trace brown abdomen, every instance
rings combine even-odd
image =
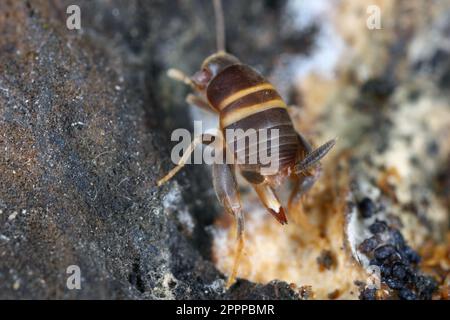
[[[258,136],[257,145],[251,144],[248,137],[243,151],[236,138],[234,141],[227,140],[228,144],[232,143],[235,154],[245,164],[240,164],[241,170],[259,173],[263,165],[258,154],[256,163],[249,161],[255,159],[254,153],[265,152],[270,157],[271,147],[278,145],[278,158],[280,171],[294,162],[299,148],[298,136],[293,127],[284,102],[273,86],[263,77],[253,69],[245,65],[237,64],[226,68],[213,79],[206,90],[207,97],[212,106],[220,112],[220,124],[226,138],[228,129],[232,129],[238,134],[237,128],[247,132],[253,129],[258,133],[261,129],[266,130],[266,137]],[[271,138],[272,129],[278,129],[278,139]]]

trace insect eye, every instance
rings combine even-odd
[[[212,75],[210,71],[208,69],[204,68],[196,73],[195,73],[192,79],[200,88],[204,88],[208,84],[211,79]]]

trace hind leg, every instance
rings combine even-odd
[[[304,198],[307,192],[311,189],[314,184],[320,177],[322,170],[320,164],[317,164],[315,170],[311,172],[307,173],[301,173],[293,177],[294,181],[294,186],[290,194],[288,205],[288,208],[295,206]]]
[[[320,161],[331,149],[335,145],[336,139],[330,140],[318,148],[313,150],[312,146],[307,141],[301,134],[298,134],[299,141],[301,145],[302,153],[298,155],[298,159],[294,168],[294,172],[296,184],[291,194],[289,202],[292,203],[294,202],[308,191],[320,177],[322,169]]]
[[[314,184],[320,177],[322,170],[319,160],[329,151],[334,144],[334,140],[329,141],[324,145],[314,150],[305,138],[300,134],[298,134],[299,141],[301,145],[302,153],[298,154],[298,158],[292,177],[294,185],[289,198],[288,206],[290,213],[295,206],[298,212],[298,218],[305,222],[306,217],[302,207],[301,202],[305,197],[306,193],[311,189]]]
[[[232,270],[227,282],[226,286],[229,287],[234,283],[237,273],[244,245],[244,218],[241,206],[239,194],[234,170],[234,166],[226,164],[213,164],[212,167],[213,185],[219,201],[226,210],[226,211],[234,216],[236,223],[236,230],[237,238],[235,254]]]
[[[319,178],[311,174],[313,173],[305,170],[297,173],[295,170],[291,177],[294,185],[289,198],[288,207],[289,209],[297,204],[308,190],[312,187],[314,182]],[[307,140],[298,132],[298,137],[300,144],[300,148],[301,152],[298,156],[297,164],[301,162],[309,154],[313,151],[313,148]],[[317,167],[321,166],[319,163]]]
[[[299,176],[295,176],[291,179],[295,180],[293,182],[294,185],[289,197],[288,208],[290,214],[292,218],[297,224],[306,229],[311,230],[312,226],[307,215],[303,204],[307,196],[307,191],[309,191],[315,182],[318,178],[318,176],[307,176],[301,175]]]

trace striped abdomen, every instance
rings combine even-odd
[[[271,145],[275,146],[276,140],[270,138],[271,129],[279,129],[278,148],[279,171],[284,169],[295,161],[299,147],[299,141],[287,111],[286,105],[274,87],[263,77],[250,67],[240,64],[236,64],[223,69],[210,83],[206,91],[207,97],[212,106],[220,112],[220,123],[224,132],[228,129],[241,129],[245,131],[252,129],[256,130],[267,129],[268,134],[267,139],[258,138],[257,142],[258,146],[252,148],[248,141],[245,145],[245,163],[240,167],[244,171],[260,172],[261,165],[259,161],[255,164],[249,163],[255,150],[260,151],[270,150]],[[238,144],[234,141],[235,156],[241,155]]]

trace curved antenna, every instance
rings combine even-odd
[[[214,10],[215,15],[216,31],[217,51],[220,52],[225,52],[225,27],[223,9],[221,0],[213,0]]]

